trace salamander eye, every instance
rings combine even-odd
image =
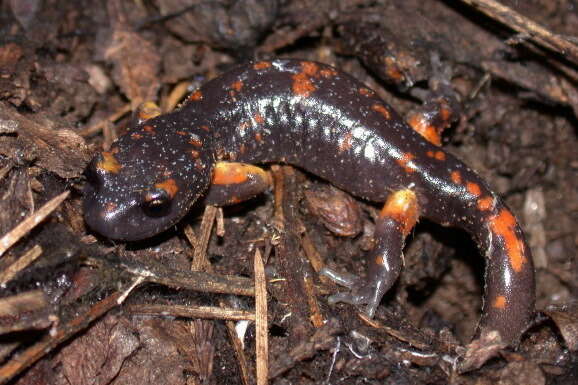
[[[97,192],[99,191],[103,184],[103,177],[98,171],[96,167],[96,160],[93,160],[85,170],[84,174],[86,178],[88,186],[89,186]]]
[[[161,217],[167,215],[169,211],[172,201],[169,195],[165,190],[161,189],[155,189],[147,193],[141,205],[146,215],[150,217]]]

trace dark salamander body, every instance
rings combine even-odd
[[[88,169],[88,183],[85,193],[85,218],[91,228],[112,239],[137,240],[152,236],[177,223],[197,199],[209,193],[217,203],[232,203],[244,196],[234,188],[254,179],[266,179],[257,167],[242,165],[270,162],[286,162],[300,167],[359,197],[385,204],[376,225],[376,246],[369,256],[369,275],[366,281],[341,279],[352,289],[351,293],[335,295],[332,300],[368,304],[367,311],[372,316],[382,296],[396,280],[400,270],[404,240],[419,217],[426,217],[438,223],[465,229],[474,237],[486,257],[485,298],[479,333],[484,334],[496,329],[505,343],[516,344],[529,323],[534,309],[534,274],[531,254],[516,218],[479,176],[460,161],[415,131],[372,91],[356,80],[332,67],[318,63],[292,60],[274,60],[243,65],[209,82],[189,97],[189,101],[179,110],[143,122],[113,144],[111,149],[98,155]]]

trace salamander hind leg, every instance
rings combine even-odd
[[[323,269],[321,273],[338,283],[351,289],[350,293],[340,293],[333,295],[328,299],[330,303],[343,302],[358,305],[363,304],[367,305],[365,312],[372,318],[383,296],[393,285],[400,274],[402,263],[402,251],[406,237],[414,226],[419,216],[419,210],[416,195],[413,191],[407,189],[392,193],[387,200],[376,222],[375,231],[375,246],[368,255],[368,277],[364,282],[358,277],[348,274],[339,273],[327,268]]]

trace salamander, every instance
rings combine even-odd
[[[330,66],[316,62],[293,60],[271,60],[241,65],[210,81],[189,96],[183,106],[173,112],[137,122],[131,130],[112,144],[110,149],[97,155],[88,167],[84,201],[85,220],[91,228],[109,238],[132,241],[150,237],[176,224],[199,198],[217,204],[232,204],[259,193],[270,184],[267,173],[255,165],[270,162],[285,162],[304,169],[363,199],[385,203],[376,221],[375,246],[367,255],[368,275],[366,280],[326,269],[325,273],[352,290],[329,297],[331,301],[366,305],[365,312],[372,317],[385,292],[394,284],[400,273],[405,239],[421,216],[442,225],[462,228],[472,235],[486,259],[484,304],[477,334],[480,338],[495,330],[506,344],[516,345],[533,317],[535,294],[532,256],[520,226],[511,211],[477,174],[454,156],[442,149],[436,133],[419,124],[414,130],[372,90],[352,77]]]

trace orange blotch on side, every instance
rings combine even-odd
[[[193,150],[191,150],[191,155],[194,159],[198,159],[200,156],[200,155],[199,151]]]
[[[416,157],[412,154],[410,153],[404,153],[402,158],[396,160],[399,165],[406,171],[404,172],[410,173],[415,172],[415,166],[410,162]]]
[[[382,255],[378,255],[375,259],[375,264],[376,264],[380,266],[384,265],[383,255],[382,257]]]
[[[142,130],[150,134],[154,135],[156,134],[155,129],[153,126],[149,125],[145,125]]]
[[[240,92],[243,87],[243,82],[239,80],[232,83],[231,88],[238,92]]]
[[[153,186],[156,188],[164,190],[169,196],[171,199],[175,196],[179,189],[174,179],[170,178],[162,182],[157,183]]]
[[[503,208],[497,215],[493,216],[489,219],[490,227],[494,234],[500,236],[503,241],[508,258],[513,271],[520,272],[523,266],[526,262],[526,258],[524,254],[524,243],[517,235],[515,230],[517,226],[517,222],[515,218],[509,210]]]
[[[255,140],[258,142],[262,142],[263,140],[261,133],[256,133],[255,136]]]
[[[201,91],[200,90],[196,90],[196,91],[192,93],[189,97],[189,100],[192,101],[199,101],[203,99],[203,95]]]
[[[450,175],[450,177],[453,183],[457,184],[461,184],[462,182],[462,177],[460,172],[458,171],[452,171]]]
[[[494,300],[492,304],[493,307],[501,310],[505,309],[507,305],[507,301],[504,295],[498,295]]]
[[[246,149],[246,148],[245,144],[241,144],[239,150],[240,153],[243,154],[245,153]]]
[[[484,211],[490,210],[493,206],[493,203],[494,201],[492,197],[485,197],[478,199],[477,204],[479,210]]]
[[[259,70],[266,69],[271,67],[271,63],[266,61],[263,61],[255,63],[253,67],[255,70]]]
[[[440,161],[445,161],[446,159],[446,154],[444,152],[440,151],[436,151],[435,154],[434,158]]]
[[[201,147],[202,147],[203,143],[201,140],[193,138],[195,139],[189,139],[189,143],[198,148]]]
[[[376,103],[377,104],[373,104],[371,108],[375,111],[379,113],[386,119],[390,119],[391,117],[391,115],[388,109],[383,105],[382,104]]]
[[[439,132],[434,126],[430,125],[426,118],[422,115],[417,113],[410,116],[407,122],[413,129],[428,141],[433,144],[437,146],[441,146],[441,137]]]
[[[407,190],[402,190],[392,193],[388,198],[380,213],[380,217],[383,218],[387,217],[391,218],[400,224],[403,235],[407,235],[415,225],[419,216],[419,209],[416,194],[412,190],[406,189]]]
[[[132,133],[130,137],[134,140],[138,140],[143,138],[143,136],[137,133]]]
[[[359,93],[360,94],[364,96],[369,97],[374,95],[374,93],[373,91],[369,89],[364,87],[360,87],[358,91]]]
[[[176,134],[182,136],[186,136],[187,134],[186,132],[182,131],[176,131]]]
[[[210,131],[209,127],[206,125],[201,125],[200,128],[205,131],[208,132]]]
[[[101,153],[102,157],[101,161],[97,163],[96,167],[107,172],[113,173],[115,174],[119,172],[122,166],[113,155],[113,152],[108,152],[106,151]]]
[[[481,190],[480,186],[476,183],[472,182],[467,182],[466,184],[466,188],[471,195],[480,196],[481,194]]]

